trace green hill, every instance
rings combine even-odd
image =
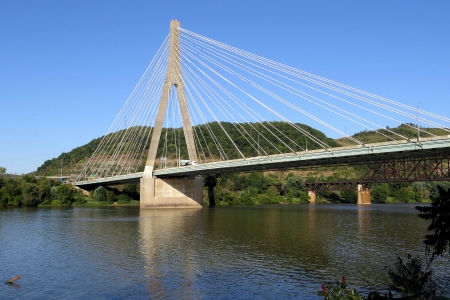
[[[308,150],[320,149],[320,146],[308,139],[296,129],[284,122],[249,123],[237,124],[226,122],[213,122],[208,124],[209,128],[205,125],[194,127],[195,132],[203,134],[201,146],[205,152],[207,148],[213,155],[215,159],[220,159],[220,156],[224,156],[228,159],[234,159],[242,157],[233,144],[237,146],[245,157],[251,157],[258,156],[258,149],[266,149],[268,154],[275,154],[279,153],[270,144],[275,145],[283,154],[292,150],[299,151],[307,145]],[[80,174],[86,162],[93,154],[104,137],[102,136],[91,141],[87,144],[76,148],[55,158],[46,161],[37,170],[37,175],[55,176],[61,174],[61,164],[62,162],[62,173],[66,175],[71,174]],[[399,135],[412,139],[417,139],[417,131],[412,124],[403,124],[395,128],[388,128],[377,131],[361,131],[351,136],[366,144],[390,141],[389,136],[397,140],[402,139]],[[184,134],[182,128],[163,128],[158,150],[157,157],[165,156],[169,160],[176,161],[176,150],[178,144],[181,157],[188,157],[186,148],[184,144]],[[333,140],[320,131],[298,122],[297,126],[331,147],[355,145],[351,140],[344,138]],[[148,140],[143,151],[145,155],[138,170],[143,170],[144,164],[149,146],[148,132],[151,128],[138,126],[127,129],[141,140]],[[112,142],[109,147],[115,149],[119,144],[122,146],[121,155],[126,154],[127,145],[133,143],[126,138],[117,138],[125,133],[124,129],[106,136]],[[421,128],[421,137],[429,137],[433,135],[449,135],[447,131],[435,128]],[[219,141],[222,148],[220,153],[216,146],[215,139]],[[260,144],[251,146],[248,141],[252,139]],[[238,130],[248,132],[248,136],[243,137]],[[276,137],[268,133],[269,130],[273,132],[280,133]],[[183,141],[179,146],[177,139]],[[167,137],[167,142],[163,137]]]
[[[230,159],[241,158],[240,154],[232,143],[236,144],[245,157],[258,156],[258,149],[256,145],[251,146],[247,140],[259,141],[259,149],[268,149],[267,154],[275,154],[279,153],[270,144],[275,145],[281,152],[289,152],[290,148],[296,151],[301,151],[300,147],[293,145],[298,144],[303,148],[307,144],[309,150],[319,149],[320,147],[309,139],[306,141],[305,135],[301,133],[290,125],[284,122],[245,123],[241,124],[234,124],[227,122],[213,122],[208,124],[209,128],[205,125],[200,125],[193,130],[203,135],[201,145],[204,150],[208,148],[216,159],[221,155]],[[93,154],[105,136],[90,141],[85,145],[78,147],[67,153],[63,153],[58,157],[45,161],[37,170],[37,175],[55,176],[61,173],[61,162],[63,175],[81,173],[86,162]],[[179,140],[184,141],[184,134],[182,128],[170,129],[163,128],[157,157],[161,157],[165,148],[169,154],[164,155],[171,159],[175,159],[176,140],[169,138],[176,136]],[[296,123],[297,126],[331,147],[339,147],[339,143],[328,137],[320,131],[304,124]],[[126,143],[132,143],[126,139],[115,138],[123,135],[124,129],[106,136],[109,140],[114,141],[109,148],[116,148],[119,144],[126,150]],[[140,139],[145,140],[151,127],[134,127],[127,130],[132,131]],[[187,157],[187,151],[185,145],[180,146],[181,157]],[[219,140],[222,147],[220,155],[213,139]],[[149,145],[149,141],[144,150],[145,156],[142,161],[141,170],[145,161]],[[238,129],[248,131],[248,137],[241,136]],[[268,134],[268,130],[278,133],[276,137]],[[165,144],[164,136],[169,136]]]
[[[399,126],[394,128],[387,127],[378,131],[369,131],[365,130],[352,135],[354,138],[366,144],[391,141],[388,137],[392,138],[396,140],[400,140],[403,138],[401,136],[408,138],[412,140],[417,139],[417,129],[415,128],[416,124],[403,124]],[[436,128],[421,128],[420,133],[420,137],[424,138],[429,137],[433,135],[440,136],[446,135],[450,135],[449,132],[442,129]],[[341,138],[336,140],[341,146],[356,145],[357,144],[347,138]]]

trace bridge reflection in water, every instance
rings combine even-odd
[[[316,298],[315,292],[323,283],[345,275],[353,286],[372,288],[385,286],[388,281],[385,266],[394,263],[396,256],[421,255],[423,251],[421,242],[425,233],[425,223],[418,219],[416,211],[405,205],[374,205],[370,207],[361,207],[346,205],[322,205],[278,206],[222,207],[201,210],[195,209],[172,210],[164,209],[140,211],[139,228],[141,239],[139,247],[145,266],[145,274],[152,297],[159,298],[167,297],[172,298],[230,297],[247,298],[261,297],[277,298],[298,296]]]

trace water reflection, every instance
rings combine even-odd
[[[378,205],[363,207],[352,205],[317,205],[273,205],[222,207],[198,209],[175,209],[140,210],[136,207],[73,208],[49,209],[16,209],[0,210],[0,251],[1,273],[9,276],[22,275],[19,288],[0,284],[0,295],[13,299],[21,298],[46,299],[50,295],[55,298],[143,299],[148,298],[283,298],[319,299],[315,293],[323,283],[345,275],[353,287],[380,288],[387,282],[385,265],[392,265],[397,255],[421,255],[423,251],[422,241],[426,230],[426,222],[417,217],[417,212],[408,206]],[[448,263],[437,266],[439,274],[448,273]]]
[[[387,212],[376,206],[372,207],[310,205],[298,206],[221,207],[213,209],[193,210],[149,210],[140,212],[139,228],[141,236],[140,250],[146,261],[146,275],[148,279],[150,293],[156,297],[178,296],[203,297],[205,292],[209,295],[226,291],[217,280],[236,283],[230,278],[236,277],[243,281],[249,297],[259,296],[256,287],[267,281],[280,281],[287,294],[309,289],[311,282],[322,282],[345,275],[351,279],[353,285],[377,288],[387,282],[386,264],[394,263],[396,254],[403,256],[407,252],[417,255],[421,251],[420,240],[424,232],[418,229],[418,218],[402,211]]]
[[[164,298],[170,295],[180,298],[184,298],[189,295],[198,295],[199,293],[194,284],[199,275],[197,255],[196,235],[201,233],[201,218],[202,210],[196,209],[158,209],[154,210],[140,210],[139,229],[141,238],[140,249],[141,253],[145,260],[145,272],[148,282],[148,288],[152,296],[156,298]]]

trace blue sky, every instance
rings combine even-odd
[[[170,19],[180,19],[182,27],[205,36],[324,77],[414,106],[422,99],[421,108],[449,117],[448,106],[450,99],[450,1],[284,1],[183,1],[177,0],[155,1],[46,1],[0,0],[0,166],[6,167],[8,172],[20,174],[33,171],[46,160],[85,144],[105,133],[168,33]]]

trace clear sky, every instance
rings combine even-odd
[[[105,133],[168,33],[170,19],[178,19],[186,29],[248,51],[324,77],[414,106],[422,99],[422,108],[449,117],[450,89],[450,0],[420,1],[409,0],[383,1],[342,1],[230,0],[225,1],[175,0],[138,0],[132,1],[94,0],[0,0],[0,166],[6,167],[8,172],[20,174],[33,171],[46,160],[85,144]]]

